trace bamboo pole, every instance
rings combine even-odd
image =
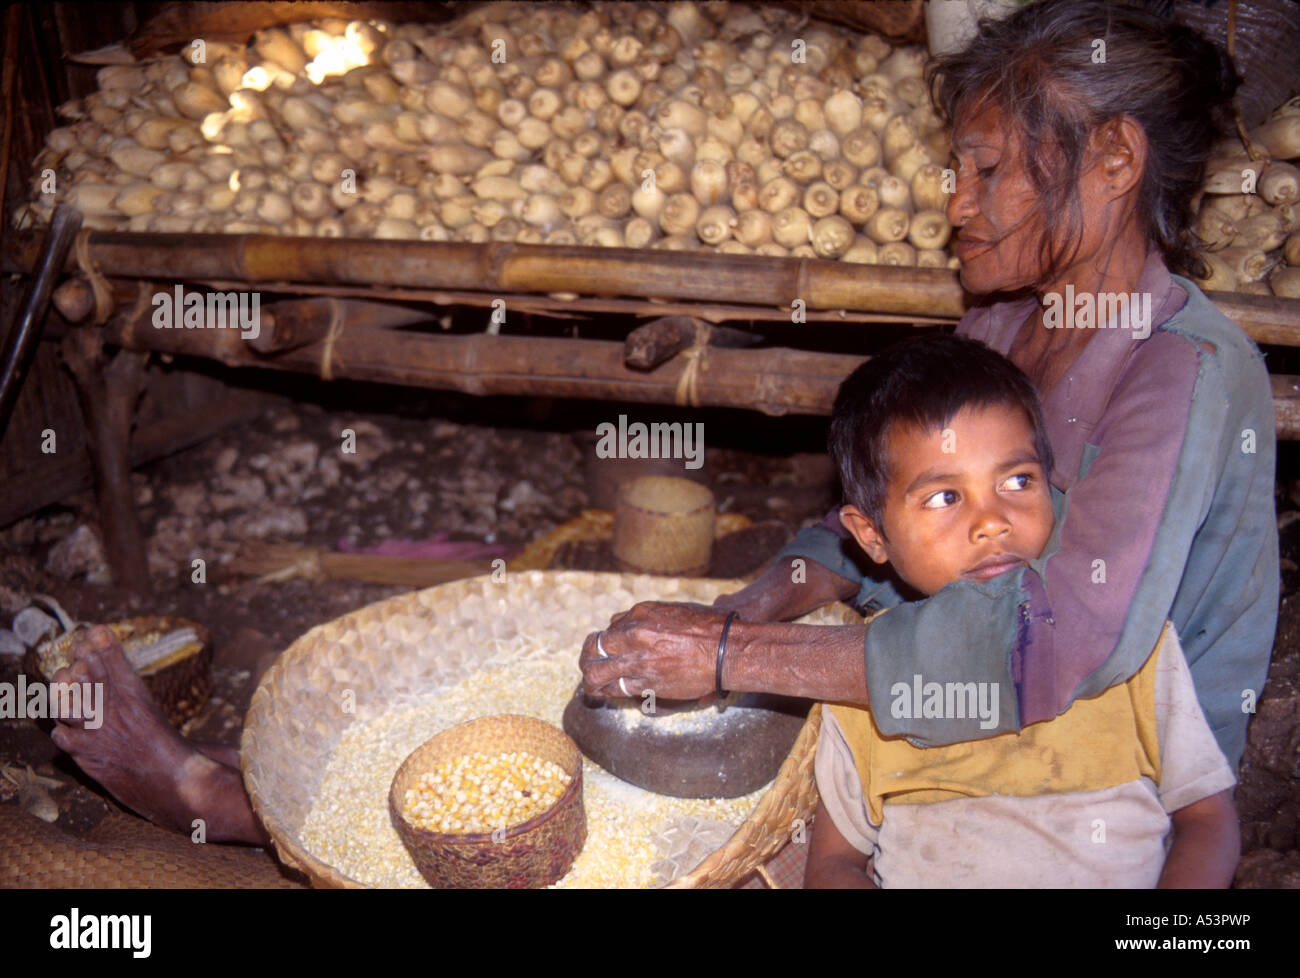
[[[500,294],[513,292],[564,293],[605,297],[638,296],[711,302],[721,295],[739,303],[787,308],[800,298],[809,309],[858,309],[886,313],[960,316],[965,308],[961,286],[950,270],[858,265],[812,259],[778,259],[756,256],[587,247],[523,245],[507,242],[479,244],[284,237],[265,235],[95,233],[89,239],[90,258],[106,277],[148,278],[162,281],[229,280],[271,287],[272,283],[293,282],[391,287],[456,289]],[[21,266],[31,267],[27,254],[39,234],[32,231],[19,245]]]
[[[488,395],[550,396],[667,404],[680,402],[677,389],[686,367],[680,357],[647,374],[626,367],[623,342],[490,335],[444,336],[390,330],[358,328],[346,330],[335,338],[330,362],[333,377]],[[866,358],[782,348],[743,350],[710,347],[702,359],[696,385],[699,405],[749,409],[776,416],[792,413],[828,416],[841,381]],[[114,340],[126,348],[207,357],[234,366],[250,366],[320,375],[325,344],[318,343],[262,357],[233,329],[154,329],[147,311],[133,318],[119,315],[107,326]],[[1300,377],[1272,376],[1279,439],[1300,439]]]
[[[824,260],[627,249],[524,245],[502,241],[485,244],[302,238],[255,235],[144,234],[96,231],[90,236],[90,256],[106,276],[178,281],[219,280],[255,284],[267,289],[278,283],[473,292],[493,298],[519,293],[564,293],[603,298],[639,297],[712,303],[721,295],[737,305],[789,311],[797,298],[810,310],[854,310],[903,316],[959,318],[974,298],[964,293],[953,270],[858,265]],[[1210,292],[1209,298],[1258,343],[1300,346],[1300,300]],[[18,240],[18,265],[25,272],[33,267],[42,232],[27,232]]]
[[[680,359],[648,374],[625,367],[623,342],[485,335],[447,336],[363,328],[342,331],[332,345],[330,364],[333,377],[457,391],[478,395],[520,395],[569,397],[673,404],[684,367]],[[864,358],[787,349],[752,351],[710,348],[702,359],[697,382],[698,404],[752,409],[771,415],[828,413],[840,381]],[[147,311],[133,319],[118,317],[107,326],[112,340],[127,349],[204,357],[235,367],[253,366],[321,375],[325,344],[320,342],[263,357],[234,329],[154,329]]]

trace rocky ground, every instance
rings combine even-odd
[[[587,509],[599,484],[593,481],[590,434],[601,421],[617,421],[618,407],[410,395],[396,411],[378,396],[341,403],[337,394],[319,401],[284,402],[260,419],[134,473],[135,498],[148,539],[148,560],[156,591],[148,597],[114,588],[103,559],[92,496],[86,492],[0,531],[0,624],[29,603],[34,594],[52,595],[79,621],[109,621],[140,614],[175,614],[207,625],[215,648],[214,699],[186,731],[192,737],[234,744],[256,680],[275,655],[308,628],[407,588],[336,580],[259,581],[241,566],[250,545],[271,541],[318,548],[367,547],[393,540],[436,541],[432,553],[458,542],[490,545],[508,553]],[[1245,837],[1237,886],[1300,886],[1300,596],[1300,512],[1291,492],[1285,452],[1278,497],[1284,556],[1283,593],[1277,650],[1252,729],[1237,796]],[[714,490],[721,510],[742,513],[768,529],[762,548],[770,552],[802,525],[821,516],[834,499],[831,472],[818,423],[719,413],[706,415],[707,452],[702,473]],[[59,824],[71,831],[94,822],[107,804],[32,722],[0,720],[0,761],[25,765],[66,785],[51,792],[60,809]],[[0,655],[0,680],[17,671],[17,659]],[[0,777],[0,801],[13,800],[17,789]],[[203,560],[205,581],[195,582],[195,560]]]

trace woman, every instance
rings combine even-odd
[[[1229,763],[1239,764],[1249,715],[1265,677],[1276,621],[1279,555],[1273,502],[1274,420],[1268,376],[1256,347],[1187,280],[1167,268],[1197,269],[1189,203],[1200,188],[1216,122],[1238,81],[1222,52],[1193,31],[1140,10],[1107,4],[1042,0],[999,22],[984,22],[969,48],[937,65],[938,103],[951,122],[958,180],[948,206],[965,289],[991,298],[964,315],[957,332],[983,341],[1016,361],[1040,390],[1056,460],[1051,482],[1059,490],[1057,540],[1040,559],[981,583],[959,580],[932,597],[899,605],[873,625],[835,628],[773,624],[837,598],[876,608],[902,600],[889,583],[867,579],[844,551],[837,513],[799,535],[756,583],[705,608],[657,603],[639,604],[585,643],[581,661],[588,693],[694,698],[721,688],[869,704],[883,733],[930,745],[979,739],[1059,715],[1075,698],[1092,696],[1132,676],[1154,647],[1166,617],[1178,628],[1202,706]],[[977,719],[895,716],[890,689],[922,679],[998,682],[1004,705],[999,724],[984,730]],[[1109,328],[1065,328],[1052,311],[1083,311],[1086,303],[1120,294],[1136,298]],[[738,611],[723,644],[724,611]],[[980,668],[956,670],[957,653]]]

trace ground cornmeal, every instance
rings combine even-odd
[[[522,648],[519,659],[479,670],[438,693],[411,705],[349,726],[333,752],[299,836],[312,854],[358,882],[381,887],[427,887],[390,822],[387,805],[388,789],[399,765],[412,751],[440,731],[480,716],[503,713],[528,715],[559,726],[563,710],[579,680],[576,648],[545,652]],[[587,843],[569,873],[555,885],[562,887],[650,887],[689,867],[672,860],[664,840],[682,832],[682,826],[716,839],[723,826],[740,827],[766,789],[729,800],[680,799],[657,795],[619,780],[583,758],[584,798],[588,828]]]

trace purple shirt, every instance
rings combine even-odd
[[[1154,648],[1165,618],[1173,620],[1185,649],[1202,707],[1230,763],[1237,764],[1244,749],[1246,723],[1265,677],[1276,621],[1279,567],[1273,493],[1275,442],[1271,389],[1262,358],[1252,342],[1188,280],[1172,276],[1155,252],[1145,263],[1136,291],[1151,294],[1151,335],[1139,338],[1131,328],[1100,328],[1062,378],[1043,397],[1044,413],[1056,460],[1051,478],[1058,515],[1054,537],[1039,559],[987,582],[957,581],[925,600],[905,603],[890,584],[868,579],[846,555],[837,510],[798,536],[782,553],[803,555],[863,584],[859,605],[899,606],[867,630],[867,687],[881,731],[924,745],[979,739],[1059,715],[1077,698],[1091,696],[1134,675]],[[1010,708],[992,730],[964,718],[892,717],[893,689],[918,675],[925,681],[997,681]],[[957,330],[1005,354],[1038,301],[1033,296],[974,308],[963,317]]]

